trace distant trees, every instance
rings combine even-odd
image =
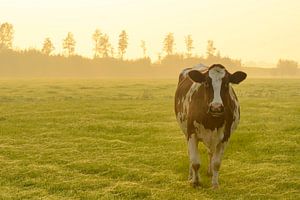
[[[277,68],[290,69],[294,69],[298,67],[298,63],[296,61],[284,59],[279,59],[279,61],[277,63]]]
[[[75,51],[75,48],[76,42],[72,33],[70,32],[68,32],[67,36],[63,41],[63,48],[66,55],[67,56],[69,57],[70,56],[74,55]]]
[[[12,24],[6,22],[0,25],[0,50],[3,49],[11,49],[12,47],[14,31],[13,26]]]
[[[141,42],[140,48],[141,46],[143,53],[143,57],[146,58],[147,56],[147,52],[146,43],[143,39]]]
[[[175,44],[174,35],[173,33],[168,33],[165,38],[163,44],[163,51],[168,55],[172,55],[173,53],[174,48]]]
[[[43,52],[41,53],[45,53],[44,54],[49,56],[54,50],[55,49],[53,44],[50,38],[46,38],[44,41],[43,46],[41,51]]]
[[[126,52],[128,45],[128,36],[125,30],[124,30],[120,33],[119,37],[119,41],[118,45],[119,53],[120,58],[123,59],[124,55]]]
[[[97,28],[92,36],[92,38],[94,42],[94,58],[96,58],[103,57],[101,58],[108,57],[110,53],[112,57],[113,56],[112,47],[109,41],[109,36],[106,34],[102,34],[100,30],[98,29]]]
[[[193,45],[193,40],[191,35],[187,35],[185,38],[186,53],[187,58],[190,58],[192,55],[192,49],[194,48]]]
[[[98,28],[92,33],[93,49],[94,58],[98,58],[88,64],[97,66],[100,63],[106,66],[113,66],[117,65],[124,66],[129,66],[134,63],[137,66],[158,66],[167,67],[192,66],[197,63],[202,63],[206,65],[210,65],[214,63],[220,63],[227,67],[227,69],[231,71],[238,70],[242,67],[242,63],[240,59],[233,59],[227,56],[221,56],[220,51],[216,48],[213,40],[207,40],[206,55],[200,56],[193,52],[194,46],[194,42],[191,35],[186,35],[184,38],[185,49],[184,53],[176,53],[175,48],[175,44],[174,33],[167,33],[163,39],[163,51],[157,52],[158,57],[156,62],[152,62],[147,53],[149,54],[145,40],[141,40],[139,46],[142,52],[143,58],[128,60],[123,60],[128,47],[128,35],[126,31],[122,30],[118,38],[118,46],[114,49],[110,41],[109,35],[102,32]],[[18,50],[14,50],[4,51],[7,49],[12,49],[14,36],[14,26],[8,22],[0,24],[0,56],[2,63],[15,62],[17,59],[22,60],[25,56],[29,61],[34,59],[47,62],[50,60],[44,57],[51,55],[55,49],[53,43],[49,37],[45,38],[41,50],[32,49]],[[300,70],[296,61],[285,59],[278,59],[277,68],[273,70],[273,75],[287,75],[289,76],[300,75]],[[62,43],[63,52],[66,57],[69,57],[75,54],[75,50],[76,42],[72,33],[68,32]],[[53,55],[50,59],[57,60],[89,60],[89,58],[81,58],[79,56],[68,58],[63,58],[59,55]],[[120,59],[114,59],[119,56]],[[110,59],[100,59],[103,58],[109,58]]]
[[[297,74],[298,63],[296,61],[285,59],[279,59],[279,61],[277,63],[277,68],[282,75],[293,75]]]
[[[210,57],[215,55],[216,47],[215,49],[213,40],[208,40],[207,45],[207,52],[206,50],[207,57]]]

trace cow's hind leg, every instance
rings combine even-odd
[[[200,185],[200,180],[199,173],[200,163],[198,149],[198,140],[195,134],[192,134],[190,138],[188,140],[188,149],[190,164],[190,174],[191,178],[190,180],[191,184],[195,187]]]
[[[212,158],[213,154],[209,149],[208,151],[208,167],[207,174],[208,176],[212,176]]]
[[[219,186],[218,179],[219,171],[221,164],[221,162],[225,147],[226,143],[225,143],[222,142],[217,145],[216,150],[213,154],[212,159],[211,165],[212,169],[212,185],[214,189],[217,189]]]

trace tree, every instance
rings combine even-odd
[[[106,34],[105,34],[101,36],[100,43],[100,50],[102,57],[108,57],[109,55],[110,52],[111,54],[111,45],[109,41],[109,36]]]
[[[111,49],[112,47],[109,41],[109,36],[106,34],[102,34],[100,30],[98,29],[97,28],[92,36],[92,40],[93,39],[95,43],[94,52],[95,52],[94,55],[95,58],[102,57],[108,57],[110,53],[111,54],[112,54]]]
[[[13,27],[13,25],[8,23],[3,23],[2,25],[1,23],[0,30],[0,49],[10,49],[12,48],[13,36],[14,32]]]
[[[190,58],[192,54],[192,52],[191,54],[193,47],[194,49],[193,44],[193,40],[191,36],[192,35],[188,35],[185,37],[185,41],[186,49],[187,53],[186,54],[188,58]]]
[[[173,33],[169,33],[169,35],[168,33],[164,40],[164,45],[163,49],[166,53],[167,55],[171,55],[173,54],[173,50],[175,45],[174,35]]]
[[[75,46],[76,42],[72,33],[70,32],[69,31],[67,36],[63,41],[63,48],[67,56],[75,55],[74,54],[75,50]]]
[[[97,28],[92,36],[92,38],[94,42],[94,57],[96,58],[100,56],[101,52],[100,43],[102,35],[101,31],[98,29]]]
[[[208,40],[207,46],[207,50],[206,54],[207,52],[207,57],[214,56],[215,55],[216,47],[215,49],[213,40]]]
[[[123,30],[119,36],[119,54],[122,60],[124,56],[124,55],[126,52],[126,50],[128,46],[128,36],[125,30]]]
[[[44,41],[43,45],[42,52],[43,53],[49,56],[53,51],[55,49],[53,44],[51,40],[49,39],[51,38],[46,38]]]
[[[146,58],[147,56],[146,42],[143,40],[142,39],[140,47],[142,48],[143,53],[143,57]]]

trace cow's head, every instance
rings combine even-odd
[[[215,64],[208,68],[208,72],[202,73],[197,70],[193,70],[188,73],[188,75],[191,79],[191,80],[195,82],[200,83],[204,86],[205,90],[204,95],[207,107],[208,113],[215,117],[219,117],[224,115],[224,106],[231,106],[227,104],[229,102],[228,98],[230,98],[229,91],[229,83],[238,84],[246,78],[247,74],[241,71],[238,71],[232,74],[227,71],[223,65],[219,64]]]

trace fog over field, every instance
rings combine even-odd
[[[173,107],[176,80],[109,80],[0,80],[0,125],[1,143],[0,147],[1,171],[0,199],[9,199],[47,198],[56,199],[216,199],[298,199],[300,183],[299,178],[299,149],[300,135],[299,80],[276,81],[268,79],[249,79],[240,85],[234,86],[241,105],[241,122],[236,132],[232,135],[224,156],[220,173],[220,190],[210,190],[210,178],[206,177],[207,163],[206,149],[200,144],[201,164],[200,172],[203,182],[203,187],[196,189],[190,187],[187,180],[188,172],[188,163],[186,140],[176,122]]]

